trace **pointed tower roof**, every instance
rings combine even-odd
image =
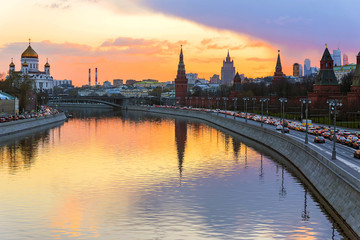
[[[276,68],[278,68],[282,69],[280,57],[280,50],[278,50],[278,54]]]
[[[231,60],[229,53],[229,48],[228,50],[227,57],[226,58],[226,62],[230,62]]]
[[[327,47],[327,43],[326,46],[326,48],[323,54],[321,61],[329,61],[333,60],[329,51]]]
[[[183,60],[183,53],[182,46],[181,44],[181,49],[179,57],[178,71],[181,70],[181,71],[185,71],[185,66]]]
[[[333,68],[333,60],[329,51],[326,44],[326,46],[322,58],[320,61],[320,70],[317,76],[315,81],[315,85],[339,85],[335,74]]]

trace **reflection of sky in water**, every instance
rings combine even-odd
[[[0,171],[0,239],[26,239],[35,236],[39,239],[86,239],[90,238],[113,239],[186,239],[331,239],[333,234],[332,224],[322,212],[309,193],[305,193],[303,186],[280,165],[230,136],[203,124],[187,122],[180,118],[175,120],[130,113],[120,118],[119,116],[90,118],[83,114],[81,119],[73,118],[62,126],[34,135],[27,136],[25,140],[15,141],[0,147],[1,166]],[[342,238],[335,229],[334,240]]]

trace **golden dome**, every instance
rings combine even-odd
[[[9,67],[15,67],[15,64],[13,63],[13,59],[9,65]]]
[[[30,45],[30,43],[28,47],[23,53],[22,52],[21,58],[38,58],[38,54],[34,51]]]
[[[22,66],[27,67],[28,67],[28,63],[26,61],[25,59],[25,61],[22,65]]]
[[[47,61],[45,65],[45,67],[46,67],[50,68],[50,64],[48,62],[48,58]]]

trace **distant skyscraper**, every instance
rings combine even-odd
[[[343,54],[343,64],[344,66],[349,64],[348,57],[346,54]]]
[[[332,54],[334,62],[334,66],[341,66],[341,53],[340,49],[336,49],[338,50],[333,50],[333,56]]]
[[[310,59],[305,59],[304,64],[304,76],[309,76],[311,74],[310,70],[311,66],[311,62]]]
[[[300,64],[296,63],[294,63],[293,66],[293,76],[296,77],[300,77]]]
[[[299,64],[299,77],[303,77],[303,68],[301,64]]]
[[[228,50],[228,54],[225,61],[223,61],[223,66],[221,69],[221,80],[222,84],[231,85],[234,77],[235,75],[235,68],[233,65],[233,60],[231,60],[229,55],[229,51]]]

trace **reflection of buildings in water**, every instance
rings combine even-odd
[[[178,166],[180,175],[180,179],[182,176],[183,165],[185,148],[187,137],[187,122],[180,120],[175,119],[175,141],[177,149],[178,162]]]
[[[233,137],[232,139],[233,147],[234,156],[236,163],[238,160],[239,155],[241,148],[241,141],[240,141],[237,139]]]
[[[3,168],[6,164],[11,173],[14,174],[22,167],[25,168],[30,168],[34,162],[35,157],[36,157],[39,146],[49,143],[49,136],[50,130],[49,129],[24,137],[18,140],[16,139],[8,141],[7,146],[0,146],[1,157],[1,161]]]
[[[229,145],[230,137],[228,134],[223,134],[224,136],[225,152],[228,153],[229,149]]]
[[[249,167],[248,166],[247,158],[248,156],[247,155],[247,151],[248,147],[249,146],[245,145],[245,168]]]

